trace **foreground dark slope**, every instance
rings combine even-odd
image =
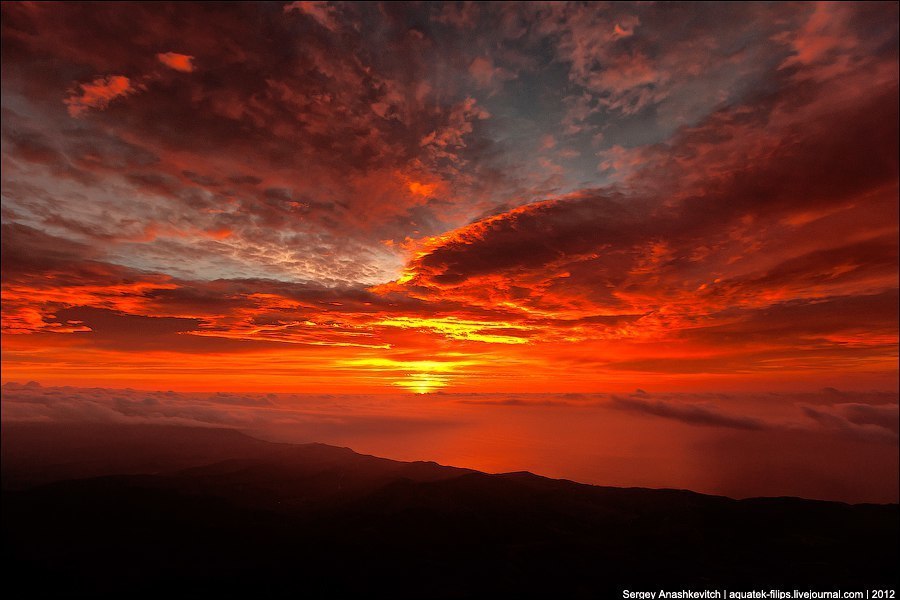
[[[831,503],[787,498],[738,501],[684,491],[605,488],[543,478],[527,473],[492,475],[428,463],[401,463],[319,444],[293,445],[266,443],[229,430],[150,426],[65,426],[4,424],[2,437],[4,562],[8,585],[42,594],[146,593],[161,594],[235,592],[313,597],[381,596],[400,597],[620,597],[621,588],[778,586],[805,589],[897,587],[899,507]]]

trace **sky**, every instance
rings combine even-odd
[[[619,394],[618,412],[664,420],[705,394],[726,394],[740,418],[781,418],[781,405],[820,425],[795,395],[858,392],[863,400],[830,401],[829,415],[860,426],[852,403],[896,410],[898,382],[898,12],[897,3],[311,3],[2,3],[2,381],[20,386],[31,380],[54,389],[132,389],[198,393],[388,395],[421,405],[443,394],[553,395],[564,411],[564,394]],[[662,405],[627,404],[636,392],[669,395]],[[759,393],[789,399],[757,406]]]

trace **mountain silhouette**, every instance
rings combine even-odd
[[[228,429],[146,425],[52,424],[3,424],[2,455],[4,564],[8,589],[30,590],[28,596],[237,594],[313,598],[387,597],[397,598],[620,597],[623,589],[860,589],[897,586],[899,513],[897,505],[856,505],[791,498],[732,499],[687,491],[599,487],[523,473],[489,474],[427,462],[398,462],[322,444],[281,444],[262,441]]]

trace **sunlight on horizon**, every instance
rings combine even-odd
[[[431,393],[448,385],[448,377],[436,375],[429,373],[423,373],[419,374],[411,374],[407,375],[407,379],[395,381],[393,385],[403,388],[417,395],[423,395]]]

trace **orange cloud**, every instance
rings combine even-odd
[[[434,192],[436,188],[436,184],[426,184],[414,181],[413,181],[408,184],[409,191],[415,195],[424,197],[431,196]]]
[[[74,117],[80,117],[90,108],[101,110],[106,109],[112,100],[136,93],[140,87],[133,86],[130,78],[120,75],[111,75],[97,78],[92,82],[80,84],[69,92],[69,96],[63,100],[68,108],[69,114]]]
[[[193,63],[194,57],[189,55],[170,52],[160,53],[156,55],[158,60],[163,64],[172,69],[182,72],[193,72],[195,67]]]

